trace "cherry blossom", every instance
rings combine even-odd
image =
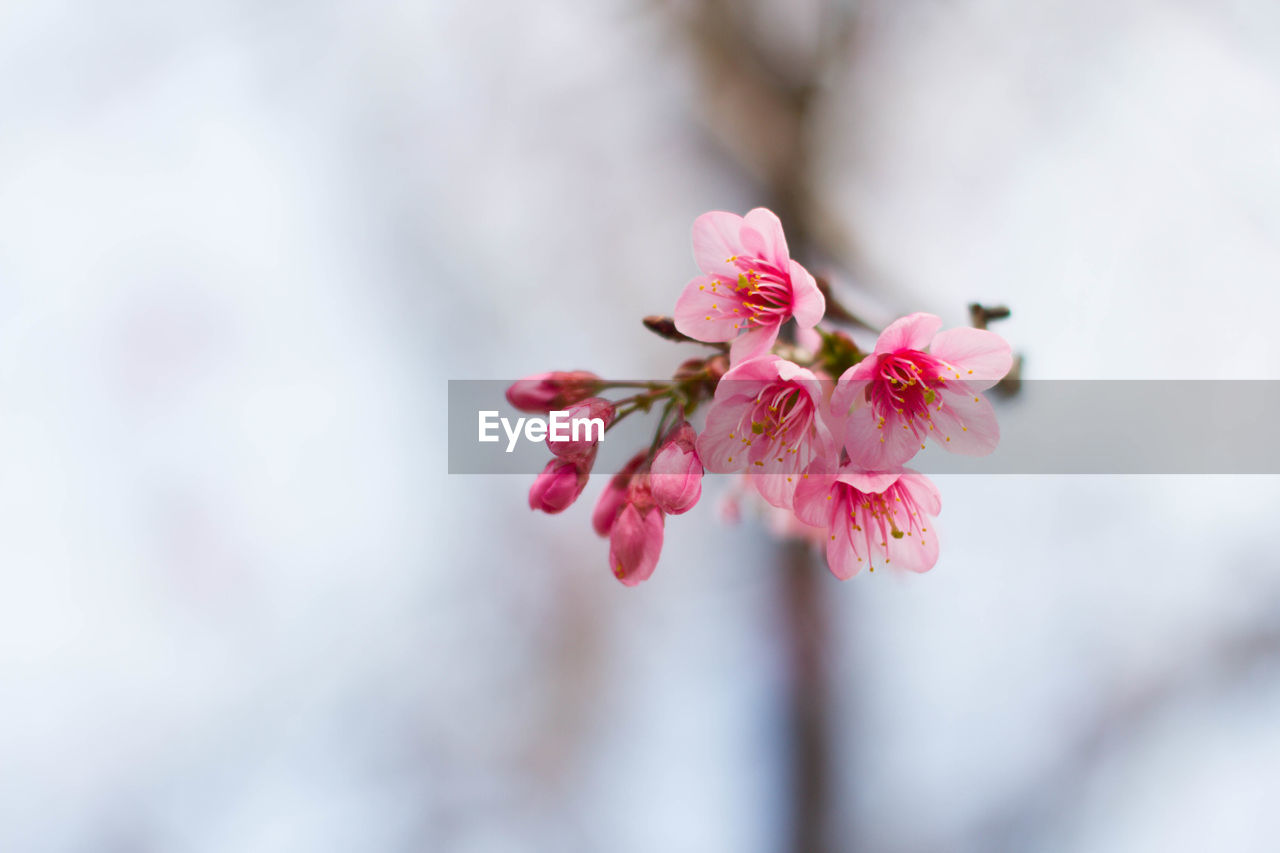
[[[949,452],[979,456],[991,453],[999,441],[999,428],[990,403],[979,393],[999,381],[1012,367],[1011,347],[996,333],[972,328],[957,328],[938,333],[943,321],[931,314],[916,313],[895,321],[880,334],[873,352],[841,375],[832,398],[832,409],[845,417],[843,444],[852,461],[871,471],[890,470],[905,463],[931,439]]]
[[[825,529],[827,534],[825,550],[829,567],[834,575],[843,580],[857,574],[864,566],[872,570],[876,562],[916,572],[926,572],[935,565],[939,554],[937,536],[932,530],[933,519],[941,510],[939,493],[933,483],[921,474],[909,470],[893,473],[867,473],[849,464],[837,470],[823,462],[818,462],[803,474],[794,498],[796,517],[806,524]]]
[[[780,220],[768,209],[756,208],[743,217],[719,210],[701,215],[693,225],[694,256],[703,274],[690,281],[677,302],[673,318],[678,331],[697,340],[711,342],[732,341],[731,360],[734,364],[769,351],[776,341],[782,324],[794,317],[801,328],[810,329],[822,319],[826,302],[814,279],[798,262],[791,260]]]
[[[765,500],[776,506],[789,508],[798,473],[816,458],[832,457],[836,448],[833,434],[828,425],[822,385],[813,372],[775,355],[764,355],[742,362],[728,371],[716,387],[713,404],[707,415],[706,426],[696,445],[706,469],[718,473],[747,472]]]

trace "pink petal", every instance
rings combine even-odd
[[[598,535],[602,537],[608,537],[613,524],[625,501],[626,493],[626,483],[619,485],[612,480],[601,493],[594,508],[592,516],[592,525]]]
[[[825,312],[825,298],[818,287],[814,277],[797,262],[792,260],[789,267],[792,289],[793,307],[792,311],[798,325],[803,329],[812,328],[821,320]]]
[[[838,379],[831,398],[831,409],[839,415],[847,415],[857,406],[864,403],[866,386],[875,372],[875,357],[868,357],[844,372]]]
[[[782,359],[774,354],[766,354],[737,363],[723,375],[715,391],[717,399],[721,398],[722,389],[725,396],[749,393],[752,397],[761,390],[759,383],[775,381],[779,379]]]
[[[653,509],[641,514],[633,504],[627,504],[614,522],[610,535],[609,561],[611,570],[624,585],[633,586],[649,578],[652,574],[659,558],[663,542],[664,517],[660,510]]]
[[[797,382],[805,386],[806,393],[816,400],[821,398],[821,388],[814,375],[810,370],[780,357],[775,363],[776,367],[777,378],[785,382]]]
[[[825,463],[818,462],[813,465],[802,475],[793,496],[793,507],[796,515],[804,524],[825,528],[830,524],[835,500],[828,500],[835,478]]]
[[[1010,346],[1001,336],[989,331],[965,327],[958,327],[941,332],[934,337],[929,351],[934,356],[950,364],[959,371],[961,379],[974,390],[983,390],[992,386],[1008,372],[1012,365],[1012,354]]]
[[[795,491],[800,481],[799,472],[781,473],[776,465],[759,473],[748,473],[751,482],[766,502],[781,509],[792,509]],[[763,469],[754,469],[758,472]]]
[[[828,566],[833,575],[841,580],[848,580],[857,574],[865,564],[857,558],[859,557],[853,543],[853,531],[848,523],[834,523],[828,536],[826,551]]]
[[[874,352],[877,354],[893,352],[903,349],[925,350],[942,324],[942,320],[935,315],[924,313],[915,313],[896,320],[881,333],[877,341]]]
[[[699,216],[694,223],[692,233],[694,257],[700,269],[707,275],[720,275],[736,281],[739,270],[726,259],[744,253],[740,233],[744,223],[743,218],[735,214],[722,211],[712,211]]]
[[[740,426],[752,399],[743,395],[714,403],[708,413],[705,428],[698,438],[696,445],[698,455],[706,469],[715,473],[726,473],[741,470],[747,460],[747,448],[743,441]]]
[[[852,462],[860,467],[870,471],[888,471],[898,468],[918,452],[921,443],[912,430],[902,428],[904,420],[895,413],[890,413],[882,427],[871,406],[865,406],[854,411],[846,421],[843,439],[845,448]]]
[[[774,324],[766,326],[759,326],[734,339],[730,349],[730,363],[735,364],[770,352],[777,338],[780,326]]]
[[[838,481],[852,486],[859,491],[870,494],[883,492],[899,480],[901,474],[897,472],[877,473],[864,472],[851,468],[846,468],[837,475]]]
[[[926,572],[936,564],[939,553],[938,540],[930,518],[922,525],[928,530],[922,533],[917,530],[900,538],[889,537],[886,547],[888,563],[891,568],[919,572]]]
[[[899,479],[901,486],[906,490],[921,512],[930,516],[937,516],[941,510],[941,500],[940,493],[936,486],[930,479],[916,471],[907,468]]]
[[[694,451],[683,449],[673,442],[668,444],[658,452],[650,466],[650,478],[652,495],[655,502],[667,514],[681,514],[692,508],[700,498],[703,467]]]
[[[935,408],[932,413],[933,430],[929,432],[930,437],[941,447],[949,452],[974,456],[989,455],[996,447],[999,440],[999,426],[994,412],[989,402],[982,396],[965,388],[953,385],[941,391],[940,397],[943,404],[941,410]]]
[[[720,342],[734,339],[739,334],[741,323],[739,316],[732,313],[732,308],[741,304],[728,288],[721,287],[713,292],[712,287],[716,280],[706,276],[701,276],[689,281],[677,302],[673,316],[677,330],[697,340],[707,342]]]
[[[776,215],[766,208],[758,207],[748,212],[742,221],[759,236],[759,243],[748,247],[745,232],[743,241],[744,248],[748,248],[758,256],[781,268],[785,268],[789,259],[789,253],[782,224]]]

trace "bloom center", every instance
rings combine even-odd
[[[890,562],[888,550],[890,541],[910,537],[923,547],[928,529],[924,524],[924,519],[908,490],[896,483],[881,493],[863,492],[846,483],[840,483],[840,496],[841,511],[847,512],[851,538],[855,545],[855,551],[868,554],[883,553],[886,563]],[[863,561],[860,553],[857,560]]]
[[[879,355],[875,380],[867,385],[865,396],[882,418],[889,409],[905,416],[908,421],[918,418],[930,420],[930,407],[937,400],[939,388],[945,384],[942,362],[923,352],[911,350]]]
[[[796,385],[783,384],[768,387],[758,396],[751,414],[751,432],[757,435],[762,435],[770,441],[781,441],[785,443],[795,443],[803,434],[813,417],[813,401]]]
[[[738,295],[744,308],[749,312],[746,318],[746,323],[753,326],[776,325],[786,320],[790,315],[793,306],[789,273],[762,259],[733,256],[726,260],[740,270],[736,283],[729,284]]]

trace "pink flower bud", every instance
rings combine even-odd
[[[716,355],[707,360],[706,364],[706,368],[712,379],[717,381],[729,370],[729,359],[723,355]]]
[[[608,537],[614,521],[625,504],[633,475],[648,455],[643,451],[634,457],[628,463],[618,474],[614,475],[601,493],[593,512],[592,521],[595,531],[602,537]]]
[[[614,521],[610,533],[609,561],[614,574],[624,585],[633,586],[649,578],[655,569],[663,545],[664,513],[654,505],[647,486],[641,477],[633,480],[626,503]]]
[[[653,499],[659,508],[669,514],[682,514],[692,508],[700,498],[703,467],[695,449],[696,433],[687,421],[681,423],[669,436],[653,460],[650,470],[650,480]]]
[[[538,510],[551,514],[562,512],[574,503],[585,487],[594,457],[584,462],[577,463],[555,459],[550,461],[536,479],[529,492],[529,504],[531,509]]]
[[[571,406],[565,410],[567,414],[567,423],[562,421],[558,428],[567,436],[567,440],[554,440],[556,425],[552,424],[552,431],[546,439],[546,444],[553,454],[568,461],[578,461],[593,453],[604,432],[612,422],[616,413],[616,409],[611,402],[597,397],[592,397]],[[587,423],[589,419],[603,422],[603,427]]]
[[[576,403],[596,393],[600,386],[599,376],[587,371],[561,371],[538,374],[518,380],[507,389],[506,396],[509,403],[518,410],[530,413],[541,414]]]

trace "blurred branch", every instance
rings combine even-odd
[[[782,544],[780,557],[784,574],[785,613],[791,687],[790,725],[793,754],[791,788],[791,849],[799,853],[848,849],[842,845],[831,845],[829,835],[836,827],[830,818],[832,801],[829,732],[829,699],[828,670],[823,652],[828,632],[818,586],[821,576],[811,557],[810,545],[805,541],[791,540]]]
[[[838,62],[846,57],[853,30],[853,16],[837,1],[822,4],[823,19],[810,56],[804,61],[785,63],[770,48],[771,41],[751,27],[753,5],[729,0],[704,0],[695,3],[663,3],[690,44],[702,78],[704,130],[756,186],[757,193],[786,225],[791,254],[809,258],[816,249],[850,263],[854,253],[847,235],[837,232],[836,217],[829,215],[813,192],[811,166],[814,161],[813,107],[822,85]],[[790,849],[802,853],[848,848],[828,836],[833,831],[829,726],[829,674],[825,659],[826,629],[816,585],[820,576],[805,543],[788,541],[780,552],[782,593],[786,616],[785,636],[790,662],[789,716],[791,729]],[[824,281],[828,305],[854,323],[866,324],[839,304]]]
[[[787,228],[788,236],[798,229],[809,235],[810,247],[852,266],[857,253],[849,235],[838,225],[839,220],[813,192],[809,167],[814,157],[812,112],[823,86],[837,63],[847,59],[854,32],[854,14],[840,2],[823,2],[823,25],[815,36],[814,50],[807,60],[787,62],[768,49],[769,39],[750,26],[752,4],[727,0],[703,0],[689,3],[655,0],[675,22],[675,28],[690,44],[692,56],[698,64],[703,94],[700,113],[702,130],[766,197]]]
[[[991,306],[985,306],[979,303],[970,303],[969,308],[972,326],[976,328],[986,330],[991,321],[1005,319],[1011,315],[1010,309],[1005,305]]]

